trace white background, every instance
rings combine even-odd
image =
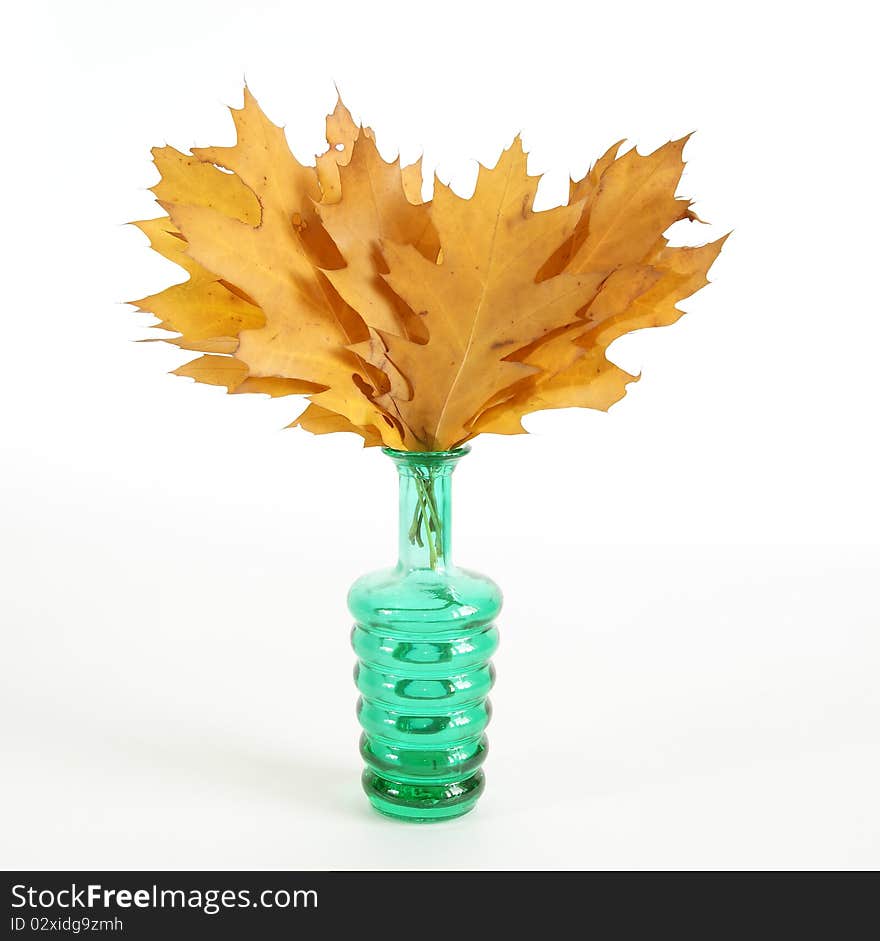
[[[391,3],[89,2],[23,3],[4,19],[2,380],[0,598],[4,743],[2,864],[9,868],[867,868],[880,866],[880,513],[878,503],[877,131],[867,3]],[[297,413],[296,402],[232,396],[166,374],[188,357],[160,344],[135,344],[148,320],[120,302],[159,290],[178,276],[125,221],[155,216],[149,146],[232,143],[227,104],[240,106],[243,76],[303,161],[322,147],[323,117],[335,101],[334,79],[357,117],[376,128],[384,154],[419,155],[462,193],[521,128],[534,172],[546,171],[543,205],[551,205],[611,142],[626,135],[644,152],[696,128],[682,191],[711,224],[671,233],[696,244],[735,229],[705,288],[678,325],[625,338],[612,351],[620,364],[644,377],[609,414],[566,411],[531,417],[529,438],[482,437],[455,476],[457,560],[491,574],[506,591],[486,794],[475,814],[435,828],[396,824],[371,813],[361,793],[345,592],[355,576],[392,560],[395,476],[388,460],[347,437],[278,430]]]

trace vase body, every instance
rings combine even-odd
[[[451,560],[451,474],[457,462],[468,449],[445,452],[397,452],[386,449],[399,474],[399,556],[397,565],[359,578],[349,592],[349,607],[355,621],[351,639],[357,658],[355,681],[360,694],[357,711],[363,731],[360,746],[365,765],[363,787],[372,805],[386,815],[422,822],[450,819],[472,810],[484,788],[483,762],[487,751],[486,727],[490,717],[488,694],[495,675],[489,661],[499,642],[495,619],[501,607],[501,593],[492,580],[454,565]]]

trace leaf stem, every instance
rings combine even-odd
[[[430,567],[435,569],[442,552],[443,537],[442,530],[442,520],[436,503],[435,484],[436,477],[434,468],[426,468],[423,472],[418,468],[413,475],[418,500],[409,531],[410,544],[422,547],[427,543],[429,554]]]

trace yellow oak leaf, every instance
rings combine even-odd
[[[232,218],[237,218],[252,225],[258,225],[261,217],[261,206],[255,194],[237,175],[224,172],[214,165],[191,155],[184,154],[169,146],[152,150],[154,162],[161,176],[160,182],[151,188],[158,201],[202,206],[215,209]]]
[[[236,144],[228,147],[193,148],[193,154],[202,161],[222,167],[232,172],[259,200],[264,212],[270,207],[277,211],[293,206],[303,206],[306,197],[316,200],[320,199],[320,188],[315,168],[301,165],[290,151],[283,129],[269,120],[247,87],[245,86],[243,108],[230,108],[236,131]]]
[[[685,312],[675,305],[709,283],[707,275],[728,237],[726,236],[702,246],[690,247],[667,247],[661,253],[655,264],[660,276],[647,290],[637,296],[619,313],[612,312],[587,330],[576,342],[581,345],[597,343],[607,346],[615,339],[637,329],[670,325],[678,320]]]
[[[168,217],[135,223],[150,239],[151,247],[163,256],[181,266],[189,275],[188,280],[156,294],[131,302],[134,306],[157,317],[160,322],[157,327],[182,334],[176,345],[189,349],[202,349],[191,344],[202,344],[223,337],[236,336],[241,330],[260,328],[265,321],[262,312],[233,287],[199,264],[187,252],[187,243],[177,231]]]
[[[211,339],[237,334],[242,330],[255,329],[262,326],[264,318],[260,310],[231,291],[219,281],[192,280],[168,288],[158,294],[132,302],[142,310],[150,312],[160,319],[162,328],[177,331],[191,341]]]
[[[641,262],[665,230],[675,222],[689,217],[689,201],[676,198],[674,194],[684,168],[682,152],[688,137],[665,144],[648,156],[640,156],[634,148],[606,166],[601,175],[591,203],[585,237],[574,249],[566,270],[577,272],[606,269]]]
[[[432,262],[437,258],[439,242],[427,204],[414,205],[405,194],[399,162],[386,163],[380,154],[373,139],[365,135],[354,141],[350,161],[339,169],[342,191],[342,200],[318,207],[322,222],[346,261],[345,267],[325,272],[328,278],[342,297],[375,329],[419,339],[424,337],[416,316],[403,305],[381,276],[389,270],[380,247],[384,240],[411,246]]]
[[[353,380],[356,375],[363,373],[363,365],[347,346],[370,336],[362,320],[339,297],[322,272],[312,265],[298,240],[296,231],[277,217],[265,219],[259,229],[221,215],[214,210],[191,206],[166,206],[172,218],[187,239],[189,253],[204,265],[240,287],[253,298],[265,316],[265,326],[241,332],[236,356],[248,365],[251,376],[299,379],[328,388],[324,403],[332,402],[357,425],[369,424],[364,417],[378,418],[378,409]],[[389,434],[388,444],[399,443],[399,435]]]
[[[596,161],[586,175],[579,181],[570,180],[569,193],[569,203],[582,202],[581,215],[572,234],[553,254],[545,263],[538,274],[538,280],[553,276],[563,271],[570,262],[574,253],[583,242],[589,229],[589,218],[594,199],[602,176],[614,161],[622,140],[610,147],[603,156]]]
[[[667,248],[657,261],[657,267],[642,266],[635,273],[632,269],[616,272],[590,306],[583,321],[559,332],[546,342],[534,345],[524,359],[542,370],[515,397],[486,411],[475,422],[474,433],[516,434],[525,432],[520,420],[525,415],[538,410],[569,407],[583,407],[606,410],[625,394],[627,384],[638,379],[607,360],[606,350],[613,340],[634,330],[673,323],[685,313],[675,305],[708,283],[706,276],[727,236],[701,247]]]
[[[383,253],[391,269],[384,279],[424,321],[430,338],[427,344],[416,344],[393,336],[388,338],[390,358],[413,385],[412,401],[400,404],[400,414],[424,449],[446,449],[469,437],[468,424],[490,397],[535,369],[503,357],[569,320],[594,297],[605,274],[578,276],[563,274],[536,284],[535,273],[545,259],[571,234],[582,208],[577,204],[535,213],[532,207],[539,178],[527,175],[526,156],[518,138],[491,170],[481,166],[473,196],[466,200],[438,181],[430,211],[442,245],[442,264],[429,261],[412,246],[383,242]]]

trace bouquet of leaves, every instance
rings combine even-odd
[[[152,190],[166,215],[137,223],[158,253],[185,269],[188,279],[133,304],[157,317],[165,341],[200,355],[174,373],[240,393],[307,396],[309,403],[292,424],[317,434],[353,431],[368,445],[419,452],[453,450],[481,433],[523,434],[522,417],[537,410],[577,406],[605,410],[625,395],[627,384],[637,379],[607,359],[607,346],[626,332],[673,323],[682,315],[677,303],[702,287],[725,239],[697,247],[671,247],[663,234],[675,221],[696,219],[687,200],[676,197],[686,139],[671,141],[646,157],[613,145],[580,181],[570,181],[568,204],[540,212],[533,209],[539,178],[528,174],[526,156],[518,137],[491,169],[481,166],[473,195],[464,199],[435,177],[432,200],[422,200],[421,161],[406,167],[383,160],[371,129],[357,126],[340,100],[326,123],[327,149],[311,167],[300,164],[290,152],[282,129],[271,123],[246,87],[243,108],[231,110],[238,138],[234,146],[194,148],[190,155],[168,146],[152,150],[162,180]],[[433,480],[425,479],[411,539],[439,539],[432,510]]]

